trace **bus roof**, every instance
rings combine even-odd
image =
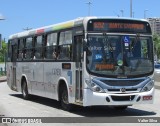
[[[141,21],[148,22],[147,20],[143,19],[128,18],[122,17],[81,17],[83,18],[79,18],[69,21],[56,24],[43,27],[41,27],[39,28],[26,31],[14,34],[9,36],[9,39],[21,38],[22,37],[31,36],[40,34],[44,33],[51,32],[64,29],[69,28],[70,28],[83,25],[84,22],[84,24],[88,22],[88,20],[93,19],[121,19],[128,20]]]

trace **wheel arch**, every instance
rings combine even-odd
[[[26,81],[27,85],[28,88],[28,80],[26,75],[24,74],[22,74],[21,81],[21,89],[22,91],[22,87],[23,81]],[[29,89],[27,90],[29,91]],[[29,92],[29,93],[30,93],[31,92]]]
[[[69,97],[68,86],[67,82],[65,78],[60,78],[58,82],[57,91],[58,97],[58,101],[60,101],[60,96],[62,87],[66,87],[68,94]]]

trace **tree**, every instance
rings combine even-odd
[[[157,56],[158,59],[160,59],[160,36],[158,35],[153,35],[154,49],[154,55]]]
[[[0,49],[0,62],[4,62],[5,60],[5,58],[7,50],[7,43],[4,42],[6,41],[2,41],[2,49]]]

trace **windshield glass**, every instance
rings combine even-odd
[[[154,68],[153,64],[152,41],[151,37],[140,37],[137,35],[133,36],[125,35],[99,35],[101,34],[94,35],[90,35],[92,34],[88,35],[87,50],[87,69],[90,73],[102,75],[115,77],[115,76],[119,77],[140,76],[146,74],[152,73]]]

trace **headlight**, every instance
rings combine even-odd
[[[88,79],[85,80],[85,81],[88,86],[93,92],[104,93],[106,92],[97,84]]]
[[[150,90],[152,89],[154,85],[154,81],[153,80],[151,81],[142,88],[141,92],[151,91]]]

